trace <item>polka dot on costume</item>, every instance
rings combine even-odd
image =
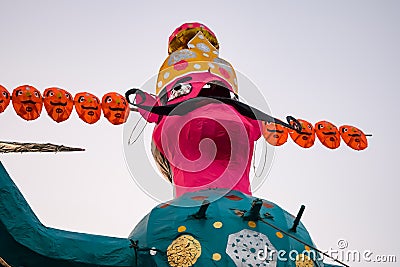
[[[163,75],[164,79],[166,79],[171,75],[169,74],[171,73],[168,72],[164,73],[164,77]]]
[[[202,43],[198,43],[196,46],[198,49],[204,52],[209,52],[210,50],[210,49],[206,44]]]
[[[206,53],[203,53],[203,56],[208,57],[210,56]]]
[[[306,251],[310,251],[310,247],[306,245],[305,244],[305,249]]]
[[[162,81],[159,81],[157,85],[159,89],[160,88],[161,88],[163,84]]]
[[[239,201],[243,199],[243,198],[240,197],[235,195],[226,195],[228,196],[223,196],[226,198],[230,200],[237,201]]]
[[[185,60],[182,60],[174,64],[174,69],[178,71],[181,71],[187,68],[188,64],[189,63]]]
[[[210,63],[208,63],[209,67],[211,68],[215,68],[214,64]]]
[[[191,198],[191,199],[196,200],[204,200],[208,198],[208,196],[194,196],[192,197]]]
[[[221,67],[220,66],[219,71],[226,79],[229,79],[230,77],[229,73],[228,72],[228,71]]]
[[[276,236],[279,238],[283,238],[283,234],[280,232],[276,232]]]
[[[212,259],[215,261],[217,261],[221,260],[221,254],[217,253],[215,253],[212,255]]]
[[[254,228],[257,226],[255,222],[253,221],[249,221],[248,224],[249,227]]]
[[[171,66],[190,58],[196,58],[197,56],[197,54],[195,52],[188,49],[181,49],[183,50],[178,50],[174,52],[169,56],[168,61],[168,66]]]
[[[151,256],[152,255],[153,256],[157,254],[157,251],[155,247],[152,247],[149,252]]]
[[[165,203],[160,206],[158,207],[161,208],[165,208],[171,205],[169,204],[171,203]]]
[[[188,44],[188,48],[195,48],[195,45],[191,44]]]
[[[181,232],[179,233],[186,231],[187,228],[184,226],[179,226],[178,228],[178,232]]]
[[[222,227],[223,225],[223,223],[218,221],[214,223],[213,226],[214,228],[218,229]]]
[[[194,67],[196,69],[200,69],[201,67],[201,65],[199,64],[194,64],[193,68]]]

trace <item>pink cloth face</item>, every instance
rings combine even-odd
[[[143,92],[143,96],[139,94],[136,95],[135,102],[141,104],[145,106],[149,106],[151,107],[158,106],[158,104],[157,99],[150,95],[150,94]],[[142,117],[150,123],[157,122],[159,118],[159,115],[152,113],[143,109],[139,108],[138,110]]]
[[[247,194],[251,194],[249,178],[249,174],[254,144],[261,134],[261,130],[259,122],[243,116],[232,107],[217,101],[213,101],[181,116],[176,115],[170,116],[164,116],[156,126],[153,133],[153,140],[157,147],[166,157],[170,164],[174,183],[176,198],[187,192],[215,188],[221,188],[237,190]]]

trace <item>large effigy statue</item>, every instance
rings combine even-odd
[[[338,128],[327,121],[316,122],[315,126],[304,120],[288,117],[286,122],[276,119],[253,107],[240,101],[237,77],[231,64],[219,56],[219,43],[214,33],[201,23],[186,23],[174,31],[169,40],[168,55],[160,69],[156,84],[156,96],[138,89],[129,89],[123,97],[115,92],[107,94],[101,100],[87,92],[77,94],[74,98],[65,90],[58,88],[47,89],[42,98],[39,91],[31,86],[22,86],[13,91],[12,99],[6,89],[2,88],[4,97],[8,93],[8,102],[12,101],[15,109],[23,119],[30,120],[39,117],[43,100],[49,116],[59,123],[68,118],[74,106],[81,119],[90,124],[99,120],[102,109],[108,121],[117,125],[125,122],[129,114],[128,104],[148,122],[156,124],[152,135],[152,154],[162,174],[173,184],[174,198],[153,208],[139,223],[127,238],[118,238],[70,232],[46,227],[39,221],[2,165],[0,167],[0,266],[23,266],[27,267],[58,266],[139,266],[151,267],[230,266],[234,267],[333,266],[323,263],[322,259],[325,254],[316,247],[300,219],[304,209],[303,205],[297,216],[293,216],[273,202],[253,196],[249,176],[255,141],[262,137],[271,145],[279,146],[285,143],[289,135],[300,147],[309,148],[315,143],[315,134],[323,145],[332,149],[337,148],[342,140],[353,149],[362,150],[367,147],[366,135],[356,127],[345,125]],[[8,152],[20,144],[0,144],[1,152]],[[65,146],[52,151],[69,150]],[[51,145],[47,145],[48,150],[37,151],[51,151]]]

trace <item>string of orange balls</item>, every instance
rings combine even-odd
[[[11,101],[16,114],[26,121],[37,119],[41,115],[43,104],[49,117],[58,123],[65,121],[70,117],[74,107],[80,119],[89,124],[95,123],[100,119],[102,112],[107,120],[112,124],[117,125],[125,123],[129,115],[130,109],[125,97],[116,92],[111,92],[104,94],[101,100],[96,96],[88,92],[83,92],[77,93],[74,97],[67,91],[63,89],[55,87],[51,87],[44,90],[43,95],[34,86],[28,85],[19,86],[13,90],[12,95],[4,86],[0,85],[0,113],[4,112]]]

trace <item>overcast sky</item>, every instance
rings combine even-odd
[[[311,149],[301,149],[291,141],[275,150],[275,158],[266,182],[253,194],[274,202],[295,215],[302,203],[307,206],[302,220],[320,249],[336,248],[338,239],[347,239],[350,249],[370,250],[377,254],[396,254],[399,261],[399,175],[398,170],[400,146],[397,139],[399,131],[400,37],[399,1],[235,1],[172,1],[0,1],[0,83],[11,91],[19,85],[30,84],[42,91],[49,86],[59,86],[74,94],[86,90],[100,97],[110,91],[124,92],[134,86],[139,87],[155,75],[167,55],[167,39],[174,29],[184,22],[199,21],[210,27],[220,40],[220,55],[254,83],[265,97],[274,116],[281,118],[290,115],[310,121],[328,120],[337,125],[352,124],[373,135],[369,140],[370,147],[358,153],[343,144],[335,151],[328,150],[317,141]],[[49,142],[86,148],[86,152],[66,154],[34,154],[0,155],[1,160],[39,218],[47,226],[68,230],[114,236],[126,237],[134,227],[157,203],[135,184],[125,162],[123,148],[123,126],[113,126],[104,118],[94,125],[89,125],[80,120],[75,111],[67,121],[59,124],[52,121],[44,111],[38,120],[27,122],[18,117],[11,106],[0,116],[0,140],[16,141]],[[148,179],[159,179],[150,169]],[[371,264],[367,266],[393,266],[397,264]],[[239,85],[239,95],[247,90]],[[138,157],[143,157],[145,152],[138,150]],[[136,120],[138,114],[131,114],[131,119]],[[350,266],[365,266],[365,263],[353,264]]]

